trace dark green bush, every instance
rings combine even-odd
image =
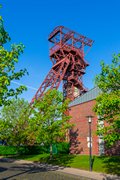
[[[0,149],[0,155],[13,155],[17,154],[17,148],[14,146],[7,146],[3,145],[3,147],[1,144]]]
[[[23,154],[28,155],[41,154],[48,153],[50,152],[49,148],[50,149],[48,145],[44,146],[37,146],[39,145],[33,146],[2,146],[1,144],[0,149],[0,155],[10,155]],[[69,143],[65,142],[60,142],[62,143],[53,144],[53,153],[56,154],[68,154],[69,152]]]
[[[43,146],[2,146],[1,144],[0,149],[0,155],[9,155],[24,154],[28,155],[32,154],[30,155],[35,154],[39,154],[46,153],[48,152],[48,148]]]
[[[18,154],[24,154],[28,155],[39,154],[48,153],[48,147],[46,146],[19,146],[21,147],[17,147],[18,151]]]
[[[62,143],[57,143],[56,145],[57,149],[57,153],[60,154],[69,154],[69,152],[70,144],[67,142],[60,142]]]

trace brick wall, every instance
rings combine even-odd
[[[90,115],[95,116],[92,119],[92,154],[97,155],[99,155],[98,146],[98,136],[97,138],[95,131],[96,133],[97,123],[97,117],[95,113],[93,112],[93,108],[95,104],[95,100],[90,100],[92,101],[87,102],[74,106],[70,107],[69,114],[72,117],[70,121],[72,123],[76,125],[71,129],[70,134],[70,144],[71,144],[70,148],[70,152],[76,154],[89,154],[89,149],[87,145],[87,137],[89,137],[89,130],[88,121],[86,117],[86,116]]]

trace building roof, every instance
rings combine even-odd
[[[96,97],[100,94],[101,90],[97,87],[95,87],[93,88],[84,94],[78,97],[74,100],[71,102],[70,101],[69,107],[77,105],[82,103],[96,99]]]

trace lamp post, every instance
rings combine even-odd
[[[89,170],[92,171],[92,140],[91,129],[92,117],[94,117],[90,115],[88,116],[87,116],[89,127]]]

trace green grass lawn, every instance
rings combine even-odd
[[[41,154],[37,155],[25,155],[17,156],[16,158],[33,161],[36,162],[36,161],[41,162],[50,163],[56,165],[56,164],[61,166],[77,168],[85,170],[89,170],[89,156],[85,155],[74,155],[64,154],[54,155],[52,160],[50,160],[50,158],[49,154]],[[107,173],[120,175],[120,156],[105,157],[105,156],[100,157],[96,156],[93,156],[93,171]]]

